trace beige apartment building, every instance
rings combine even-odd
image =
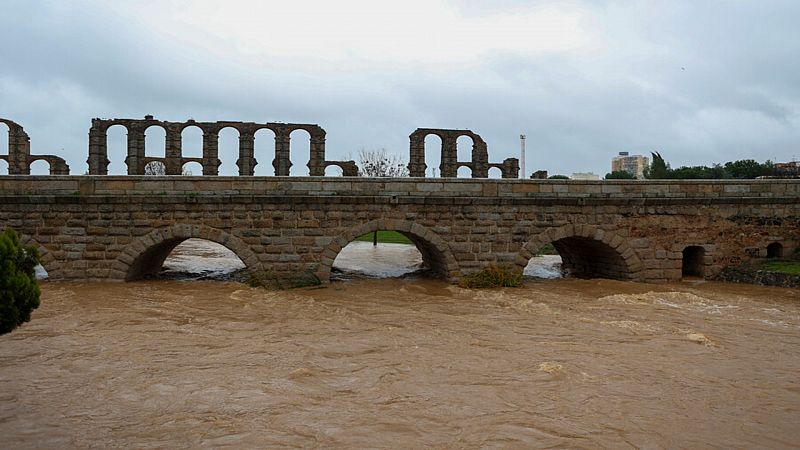
[[[641,155],[631,155],[627,152],[619,152],[618,156],[612,157],[611,168],[612,172],[619,171],[625,171],[632,174],[637,178],[640,179],[644,178],[644,170],[649,164],[649,158]]]

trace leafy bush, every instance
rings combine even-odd
[[[23,247],[20,243],[19,237],[15,231],[8,229],[0,235],[0,334],[9,333],[21,324],[30,320],[31,312],[40,305],[40,291],[35,276],[34,268],[39,262],[39,254],[36,248],[32,246]]]
[[[461,277],[460,282],[460,286],[468,288],[481,288],[504,287],[518,287],[522,285],[523,277],[522,270],[518,268],[513,268],[505,266],[490,265],[482,270],[465,276]]]

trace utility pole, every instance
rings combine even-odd
[[[521,169],[521,178],[524,179],[526,178],[526,149],[525,145],[526,137],[525,133],[520,135],[521,149],[520,159]]]

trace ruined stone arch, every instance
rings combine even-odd
[[[635,251],[628,244],[627,239],[611,231],[602,229],[593,225],[568,224],[558,227],[550,228],[530,238],[520,249],[516,264],[523,269],[531,258],[536,255],[543,246],[552,242],[564,260],[565,266],[574,265],[573,269],[578,270],[579,275],[585,275],[616,279],[631,279],[636,280],[643,279],[642,273],[644,266]],[[599,259],[599,261],[589,261],[590,257]],[[583,253],[580,249],[585,246]]]
[[[237,255],[245,265],[249,272],[255,273],[260,271],[260,264],[258,258],[248,245],[238,238],[224,231],[203,225],[179,224],[156,229],[130,243],[116,259],[111,269],[109,278],[126,281],[139,279],[145,276],[160,271],[164,261],[173,249],[184,240],[191,238],[197,238],[215,242],[226,247]]]
[[[434,273],[447,279],[455,279],[459,274],[458,264],[448,245],[442,238],[426,227],[409,221],[386,219],[381,219],[368,222],[350,229],[344,233],[334,238],[323,251],[319,265],[315,275],[321,282],[329,282],[332,267],[336,258],[343,248],[360,236],[375,231],[396,231],[401,233],[411,240],[423,256],[423,261]]]
[[[440,164],[438,169],[441,177],[456,177],[459,164],[469,164],[472,174],[472,178],[486,178],[488,169],[488,151],[486,142],[476,133],[466,129],[452,129],[418,128],[410,136],[409,174],[413,177],[424,177],[427,170],[425,140],[428,135],[436,135],[442,140]],[[473,142],[470,161],[458,161],[457,142],[461,136],[468,136]]]

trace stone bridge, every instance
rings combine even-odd
[[[57,280],[135,280],[159,271],[167,254],[184,239],[201,238],[220,243],[236,253],[252,273],[283,280],[329,280],[332,265],[341,249],[359,235],[376,230],[395,230],[410,238],[423,255],[424,263],[437,275],[450,281],[494,263],[523,267],[545,244],[552,243],[574,275],[654,282],[678,280],[685,276],[711,277],[726,265],[796,251],[800,242],[800,180],[710,181],[599,181],[278,177],[0,176],[0,229],[12,227],[41,249],[48,276]]]

